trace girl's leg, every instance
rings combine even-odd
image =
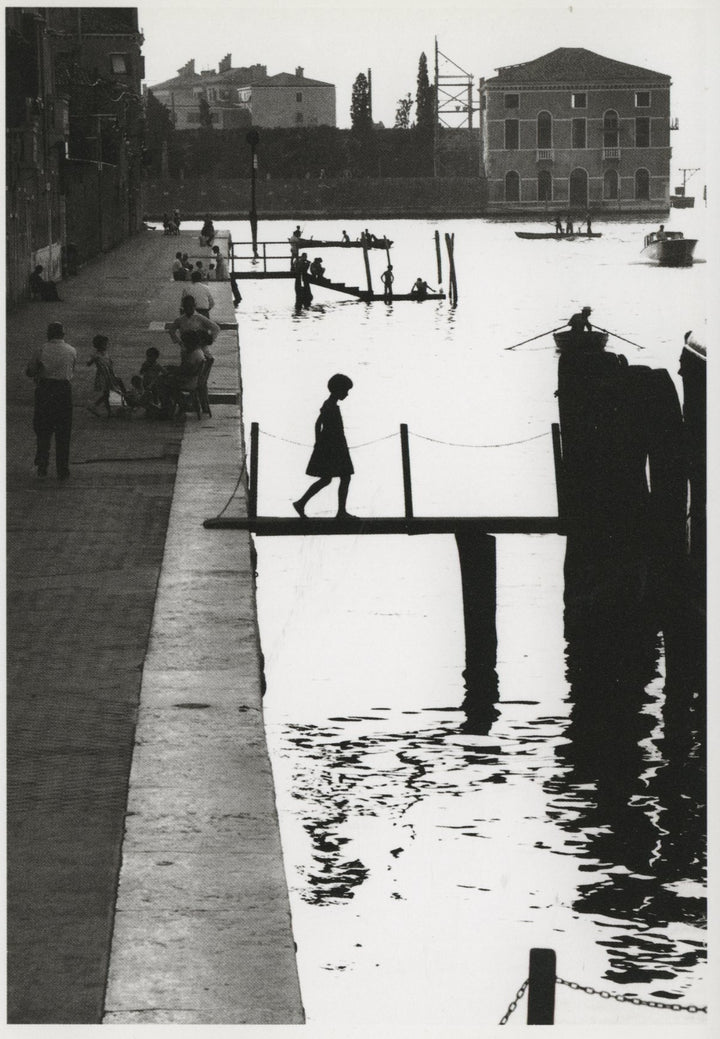
[[[344,476],[340,477],[338,492],[338,511],[337,515],[340,517],[349,515],[347,512],[346,506],[350,482],[351,477],[349,474]]]
[[[328,486],[331,482],[331,477],[322,477],[312,484],[301,498],[293,502],[293,506],[300,516],[305,516],[304,509],[307,502],[321,490]]]

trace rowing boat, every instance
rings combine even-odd
[[[389,249],[394,243],[390,240],[385,238],[366,241],[349,241],[321,240],[298,238],[291,236],[288,240],[291,246],[301,249],[336,248],[361,248],[365,247],[369,249]]]
[[[598,353],[605,349],[608,339],[608,333],[594,330],[578,332],[567,330],[554,333],[553,337],[558,351],[564,354],[577,354]]]

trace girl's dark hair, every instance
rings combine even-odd
[[[160,351],[155,347],[149,347],[146,351],[146,358],[152,358],[157,359],[160,355]]]
[[[107,336],[101,334],[97,334],[93,339],[93,347],[98,350],[104,350],[108,344],[109,340]]]
[[[351,389],[353,385],[352,380],[347,376],[339,373],[332,376],[329,380],[327,385],[330,392],[333,393]]]

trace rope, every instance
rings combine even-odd
[[[237,491],[246,470],[246,460],[244,457],[238,478],[234,488],[228,500],[222,510],[217,514],[216,519],[222,517],[233,499]]]
[[[495,448],[513,446],[530,442],[550,435],[549,432],[540,433],[527,438],[510,442],[493,444],[469,444],[449,442],[419,434],[410,431],[410,435],[416,438],[448,446],[464,448]]]
[[[262,430],[260,430],[261,435],[297,446],[301,446],[307,448],[311,448],[315,445],[296,441]],[[350,449],[354,450],[390,439],[399,436],[399,432],[395,432],[364,443],[352,445],[348,445]]]

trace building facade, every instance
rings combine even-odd
[[[533,61],[498,69],[498,75],[480,83],[482,159],[487,182],[489,214],[545,213],[582,218],[589,212],[594,215],[665,211],[669,205],[670,155],[670,76],[610,59],[581,48],[560,48]]]
[[[217,70],[195,71],[195,60],[189,61],[174,78],[148,87],[154,96],[170,110],[176,130],[199,129],[205,117],[214,128],[224,129],[251,125],[261,127],[336,126],[335,85],[307,78],[302,67],[296,68],[295,74],[284,73],[268,76],[266,66],[258,64],[233,69],[229,53],[220,62]]]
[[[16,302],[28,295],[28,276],[37,263],[44,265],[46,277],[56,280],[75,265],[127,238],[142,227],[143,106],[140,85],[144,73],[136,8],[7,8],[6,13],[6,233],[7,249],[6,282],[8,302]]]

